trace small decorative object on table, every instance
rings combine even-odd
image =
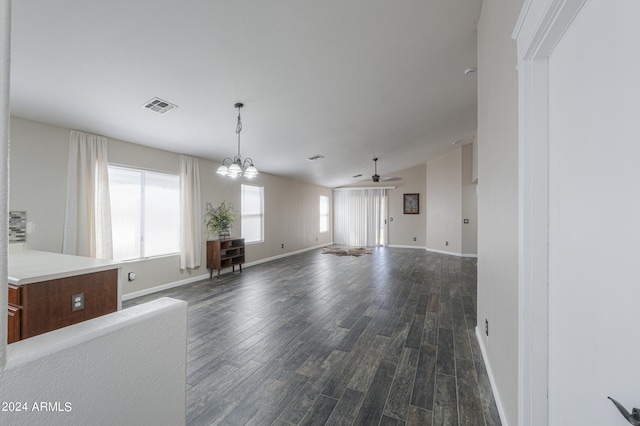
[[[204,217],[204,220],[207,232],[209,235],[217,233],[220,239],[225,239],[230,237],[230,229],[236,218],[234,208],[232,204],[224,201],[217,207],[213,207],[211,203],[207,202],[206,205],[206,213]]]

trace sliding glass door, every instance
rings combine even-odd
[[[362,247],[381,246],[387,245],[387,203],[385,189],[377,189],[334,189],[334,240],[336,244]]]

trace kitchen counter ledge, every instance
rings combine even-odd
[[[96,272],[120,268],[120,262],[111,260],[99,259],[56,253],[32,250],[26,250],[26,251],[8,254],[8,283],[18,286]]]

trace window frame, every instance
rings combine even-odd
[[[319,198],[319,233],[328,233],[330,229],[330,214],[329,201],[329,197],[324,195],[320,195]],[[326,213],[323,213],[323,199],[326,200]],[[323,230],[323,218],[326,219],[326,229]]]
[[[264,186],[241,183],[241,188],[240,200],[241,206],[240,213],[241,231],[241,235],[245,240],[245,244],[252,244],[263,243],[265,240],[264,233],[265,235],[265,214],[264,203],[265,199],[264,190]],[[244,200],[245,194],[245,187],[259,188],[260,196],[260,214],[251,213],[253,214],[244,214],[245,204]],[[245,218],[249,216],[252,217],[259,217],[260,221],[260,238],[257,240],[250,240],[246,237],[244,232],[246,228],[243,223]]]
[[[114,252],[114,259],[124,262],[136,261],[171,256],[175,256],[180,254],[180,236],[179,232],[180,226],[180,208],[179,204],[180,188],[179,173],[160,170],[146,169],[138,167],[113,163],[109,163],[108,168],[109,172],[113,169],[118,169],[126,171],[140,173],[141,176],[139,182],[140,200],[138,221],[140,229],[140,234],[139,249],[136,257],[120,259],[117,259]],[[149,255],[147,253],[147,238],[145,230],[145,212],[147,207],[145,201],[145,197],[147,178],[148,173],[155,174],[162,174],[170,176],[177,179],[178,203],[177,226],[178,230],[176,251]],[[111,181],[110,183],[110,199],[111,197]],[[112,239],[114,239],[114,233],[112,229]],[[113,202],[111,208],[113,217]]]

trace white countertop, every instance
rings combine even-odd
[[[27,250],[22,252],[10,253],[8,257],[8,283],[15,285],[21,285],[96,272],[120,268],[120,262],[108,260],[31,250]]]

